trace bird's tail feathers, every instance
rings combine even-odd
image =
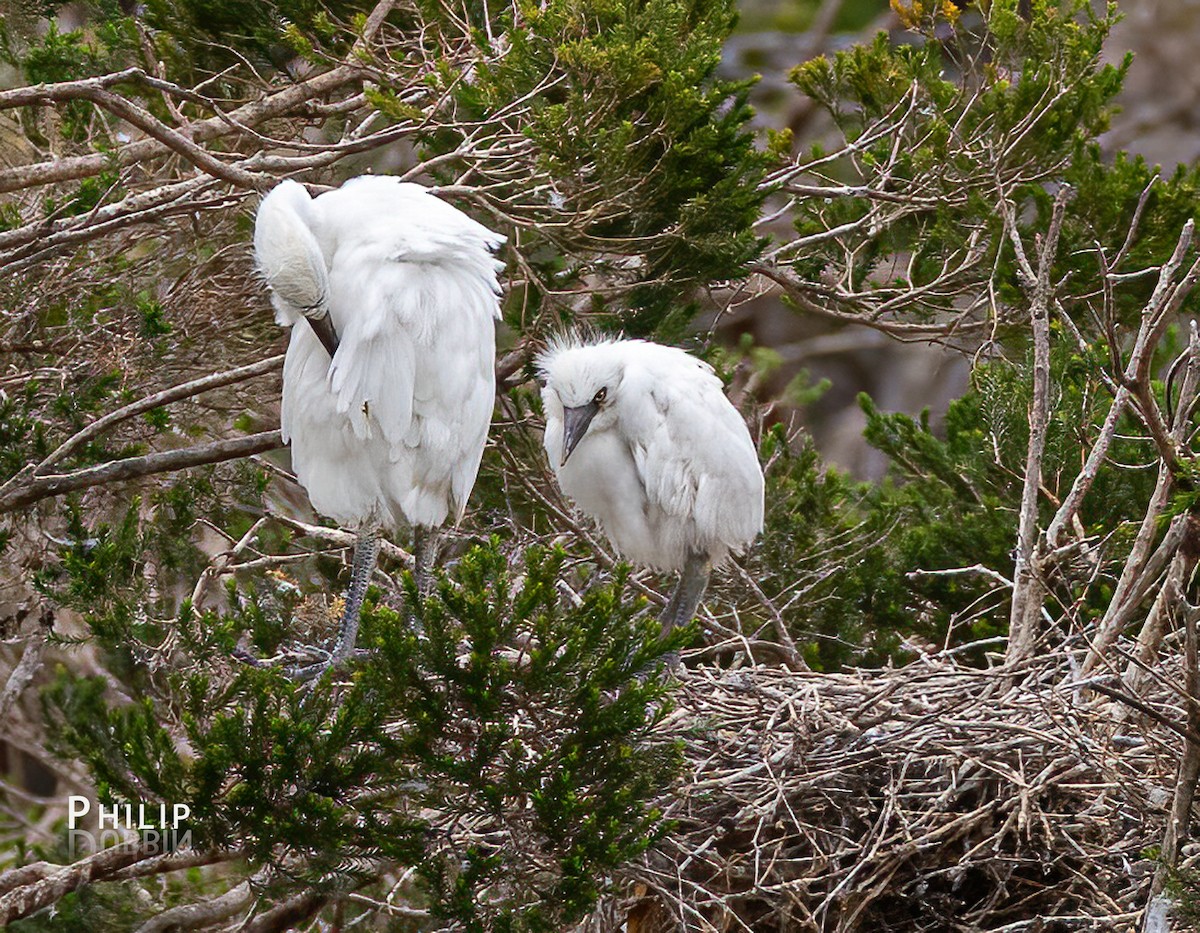
[[[284,180],[264,198],[256,217],[254,243],[256,265],[271,289],[277,319],[281,325],[292,325],[303,315],[318,320],[328,313],[329,281],[323,254],[310,224],[312,202],[305,188],[293,180]]]

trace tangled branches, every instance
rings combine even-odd
[[[745,930],[937,930],[1132,929],[1146,902],[1155,868],[1146,851],[1160,843],[1183,739],[1178,734],[1080,686],[1064,659],[1045,657],[1026,665],[1012,687],[1013,670],[973,670],[941,656],[899,669],[816,675],[759,667],[727,672],[706,668],[691,671],[679,693],[679,708],[663,727],[685,738],[688,775],[666,807],[677,826],[660,848],[627,873],[623,909],[630,909],[631,930]],[[1160,690],[1152,709],[1170,708],[1180,701]],[[606,929],[601,911],[591,929]]]

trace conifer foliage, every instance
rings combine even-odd
[[[189,801],[191,845],[225,852],[254,867],[263,894],[285,897],[299,887],[329,898],[372,884],[382,869],[412,871],[411,895],[432,918],[458,921],[468,928],[557,929],[592,907],[604,874],[644,850],[660,830],[660,814],[645,802],[678,771],[679,749],[653,729],[669,708],[658,660],[662,654],[657,625],[621,580],[591,583],[575,606],[564,607],[557,588],[565,555],[532,548],[511,566],[495,541],[469,550],[431,598],[420,602],[410,580],[397,610],[376,602],[364,616],[365,659],[348,676],[329,675],[308,689],[278,671],[230,664],[237,639],[250,635],[264,648],[276,639],[263,625],[281,609],[272,595],[230,592],[234,613],[194,613],[186,605],[165,641],[151,646],[119,599],[79,603],[93,632],[137,683],[140,701],[112,703],[106,677],[80,679],[63,671],[43,696],[56,749],[86,762],[103,799]],[[111,552],[95,547],[88,563],[110,566]]]

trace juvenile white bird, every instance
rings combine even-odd
[[[763,525],[764,479],[745,421],[723,393],[721,383],[710,366],[679,349],[639,340],[608,340],[591,343],[569,338],[552,344],[537,360],[544,381],[545,447],[562,490],[585,513],[594,518],[620,554],[631,562],[662,571],[679,571],[680,580],[663,616],[665,631],[692,620],[711,573],[731,552],[740,553],[756,538]]]
[[[494,319],[499,316],[499,264],[491,254],[505,239],[417,185],[382,176],[361,176],[313,199],[296,181],[283,181],[265,197],[257,213],[254,242],[257,266],[270,287],[278,323],[293,327],[284,367],[281,424],[284,440],[291,443],[293,469],[317,511],[358,532],[349,588],[333,659],[347,655],[354,647],[362,602],[377,557],[380,529],[413,526],[415,572],[422,591],[427,590],[437,527],[461,517],[481,460],[494,402]]]

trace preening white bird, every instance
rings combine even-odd
[[[692,620],[712,570],[732,553],[740,553],[757,537],[763,526],[764,479],[755,448],[744,420],[723,393],[722,384],[709,365],[679,349],[639,340],[609,340],[587,343],[572,337],[554,343],[538,358],[546,423],[544,445],[562,490],[585,513],[595,519],[618,552],[629,561],[658,570],[680,572],[680,580],[663,616],[665,631]]]
[[[316,511],[357,532],[351,579],[333,659],[347,655],[354,647],[362,601],[376,561],[381,530],[412,526],[417,581],[426,592],[438,526],[461,517],[479,468],[494,404],[495,319],[499,316],[499,263],[492,254],[505,239],[419,186],[384,176],[361,176],[313,199],[299,182],[283,181],[263,199],[256,217],[254,248],[257,267],[269,286],[278,323],[292,329],[284,366],[281,425],[284,442],[290,442],[293,468]]]

